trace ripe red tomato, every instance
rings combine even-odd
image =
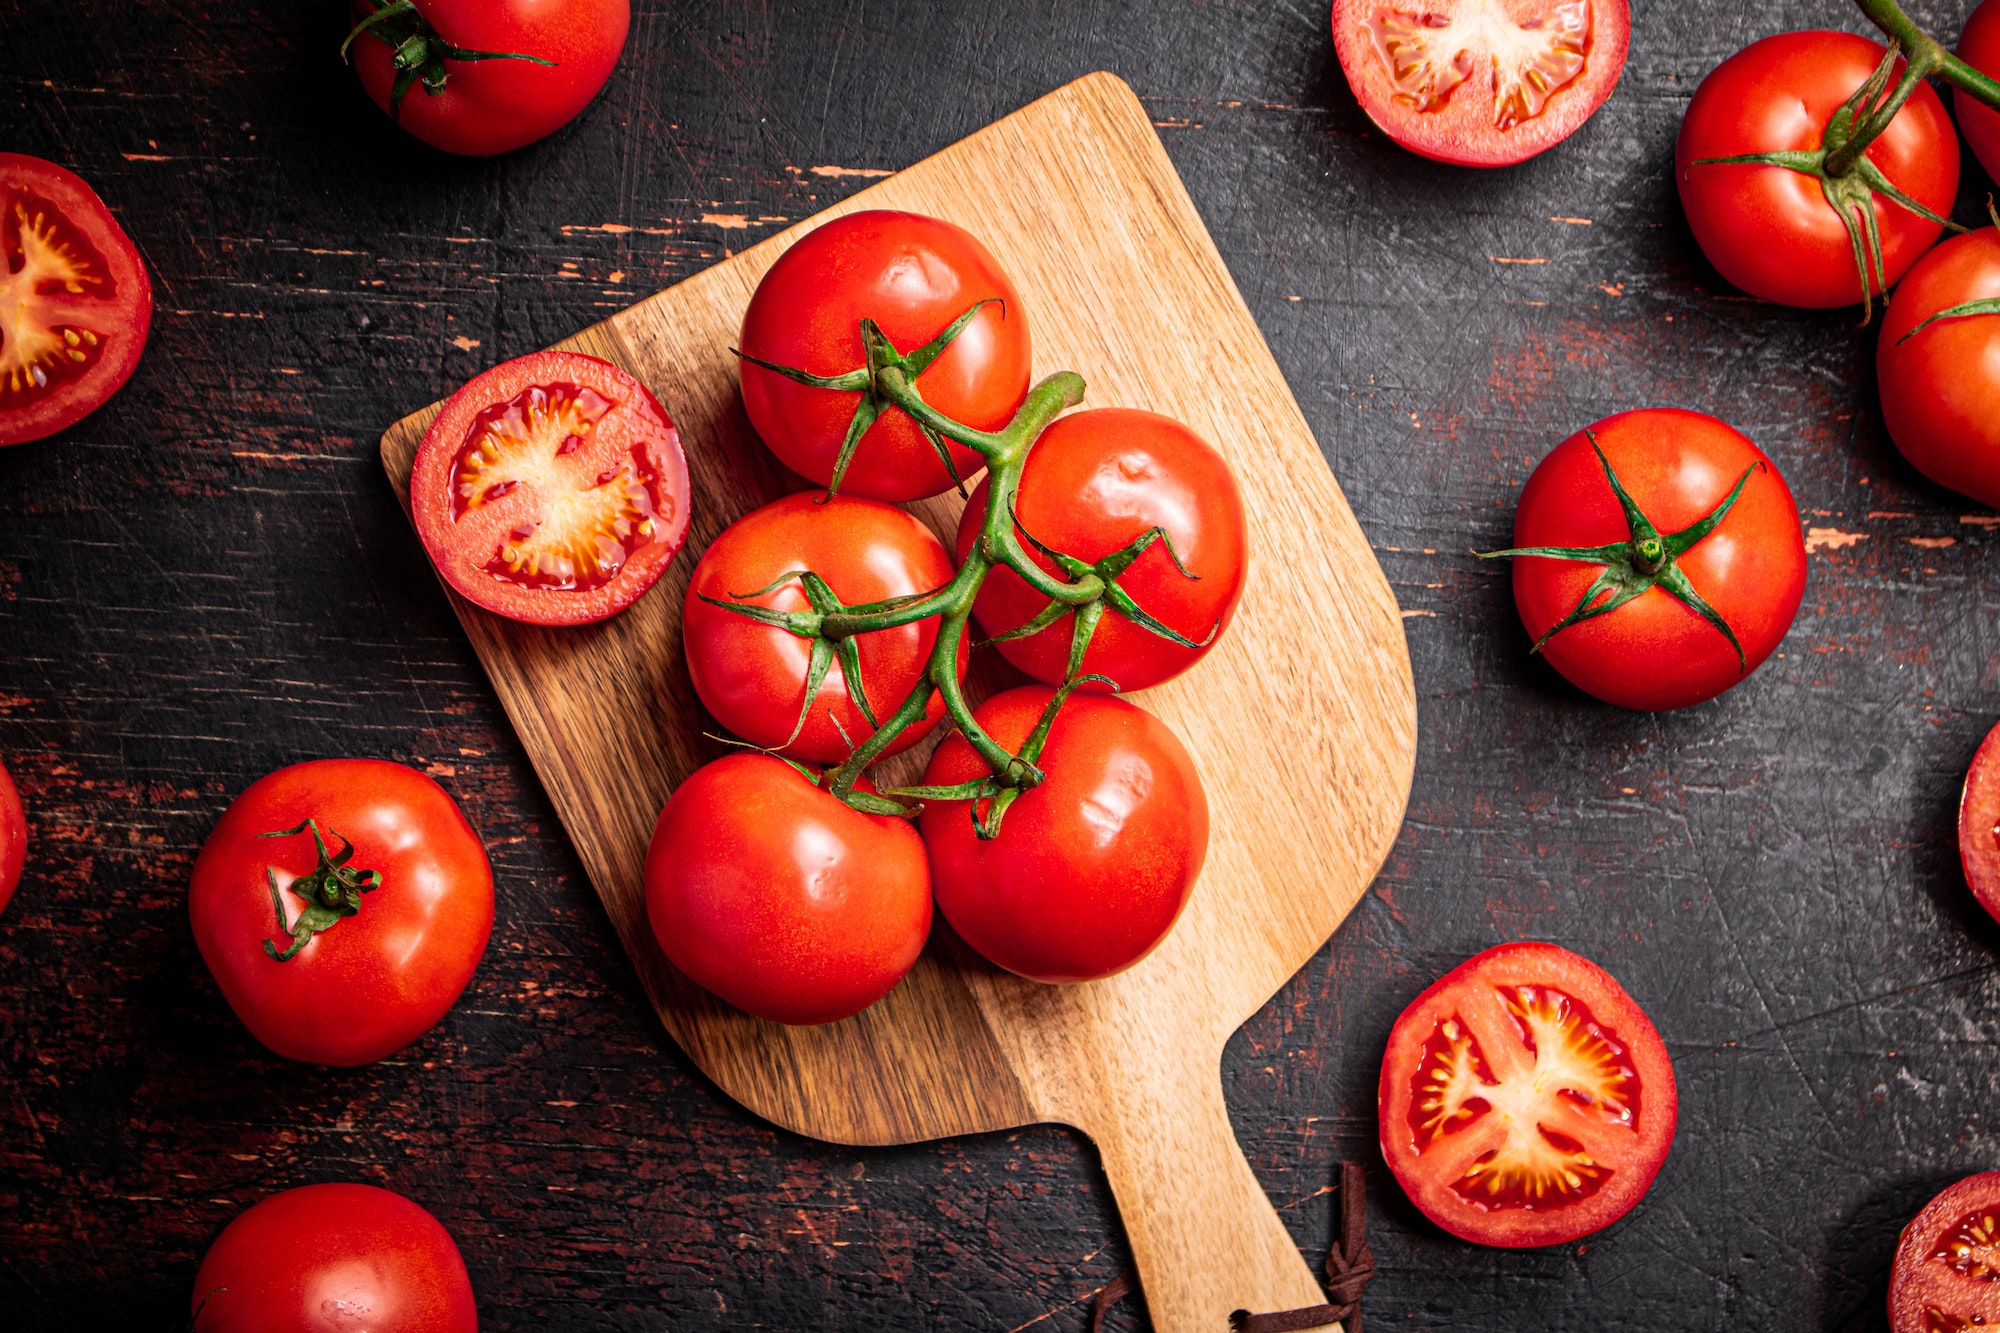
[[[1191,430],[1167,417],[1132,409],[1110,408],[1081,412],[1059,419],[1042,434],[1029,453],[1015,505],[1016,520],[1036,541],[1093,565],[1158,526],[1173,546],[1155,540],[1116,581],[1141,609],[1203,648],[1178,645],[1107,609],[1092,637],[1082,670],[1112,678],[1125,691],[1145,688],[1176,676],[1200,659],[1231,618],[1246,580],[1248,561],[1245,515],[1235,479],[1223,457]],[[982,587],[974,613],[988,636],[1026,624],[1049,603],[1010,570],[996,566]],[[1039,680],[1059,685],[1066,676],[1074,623],[1073,612],[1032,636],[995,645],[1012,664]],[[989,486],[983,481],[962,517],[956,548],[961,562],[970,552],[985,514]],[[1029,547],[1043,568],[1058,574],[1056,563]],[[1175,555],[1194,579],[1175,566]]]
[[[1959,126],[1977,158],[1990,177],[2000,181],[2000,113],[1962,91],[1955,91],[1955,104]],[[1956,54],[1988,77],[2000,77],[2000,2],[1985,0],[1969,17],[1961,34]]]
[[[746,311],[740,347],[745,356],[829,378],[867,365],[860,319],[873,319],[898,352],[906,356],[936,339],[959,317],[983,301],[987,303],[914,381],[927,403],[947,417],[980,430],[999,430],[1019,407],[1029,387],[1031,348],[1027,318],[1018,293],[991,254],[973,235],[948,222],[907,212],[866,211],[834,219],[794,243],[764,275]],[[766,368],[744,360],[740,378],[746,413],[761,438],[785,465],[821,487],[831,484],[841,447],[864,395],[802,385]],[[890,407],[862,435],[839,488],[844,493],[891,501],[908,501],[941,493],[955,484],[933,445],[905,412]],[[967,480],[985,465],[977,452],[947,443],[958,474]]]
[[[1851,33],[1802,30],[1761,39],[1722,62],[1699,86],[1684,117],[1676,145],[1676,174],[1682,203],[1700,248],[1726,280],[1756,297],[1794,307],[1827,308],[1855,304],[1865,297],[1852,241],[1817,177],[1779,165],[1696,163],[1702,159],[1766,152],[1816,150],[1835,111],[1866,82],[1887,51],[1881,43]],[[1959,160],[1956,135],[1940,101],[1928,85],[1922,84],[1864,155],[1897,186],[1935,213],[1948,216],[1956,196]],[[1938,239],[1941,226],[1878,194],[1872,204],[1880,237],[1881,272],[1871,291],[1887,290]]]
[[[1192,894],[1209,842],[1208,805],[1195,763],[1173,730],[1151,713],[1111,696],[1076,694],[1058,712],[1038,762],[1047,779],[1021,794],[1006,810],[996,839],[979,838],[968,801],[930,801],[920,819],[932,866],[939,908],[965,942],[996,965],[1045,983],[1083,982],[1112,975],[1136,964],[1166,937]],[[1055,692],[1043,686],[1025,686],[996,695],[975,710],[975,720],[1002,746],[1017,754]],[[934,752],[924,783],[945,787],[977,779],[990,770],[961,735],[954,732]]]
[[[607,81],[622,53],[630,22],[629,0],[397,0],[352,0],[352,20],[358,25],[385,7],[397,11],[353,39],[347,51],[370,98],[416,138],[451,153],[486,156],[508,151],[545,137],[577,116]],[[396,56],[410,48],[413,78],[396,109],[390,107],[398,75]],[[548,64],[526,59],[457,60],[448,53],[452,50],[532,56]],[[442,77],[442,91],[428,92],[426,78]],[[426,44],[420,55],[408,45],[413,39]]]
[[[24,868],[27,827],[25,812],[17,789],[5,767],[0,765],[0,910],[4,910],[19,883]]]
[[[1892,1265],[1887,1301],[1891,1333],[1964,1333],[2000,1322],[2000,1172],[1986,1172],[1963,1178],[1940,1192],[1903,1229]]]
[[[785,497],[736,521],[706,549],[691,578],[683,608],[683,635],[687,664],[699,697],[719,723],[751,744],[817,763],[838,763],[875,730],[851,695],[838,655],[832,658],[807,720],[790,744],[804,703],[814,643],[702,599],[789,612],[813,609],[798,578],[760,596],[740,598],[798,570],[815,572],[848,608],[932,590],[950,581],[956,569],[931,530],[906,511],[878,501],[808,492]],[[887,720],[924,676],[939,627],[936,618],[854,637],[866,697],[878,722]],[[894,754],[919,740],[945,712],[935,693],[924,721],[905,730],[883,753]],[[962,640],[958,671],[963,676],[970,649]]]
[[[1796,504],[1774,465],[1750,440],[1714,417],[1678,409],[1645,409],[1616,414],[1561,442],[1537,467],[1523,488],[1514,523],[1515,548],[1591,548],[1625,543],[1629,561],[1634,533],[1605,472],[1608,463],[1638,507],[1663,536],[1688,532],[1717,511],[1741,480],[1743,488],[1720,522],[1662,568],[1631,601],[1559,629],[1539,649],[1569,681],[1600,699],[1629,708],[1658,711],[1697,704],[1740,682],[1767,658],[1787,633],[1803,597],[1806,561]],[[1618,593],[1597,586],[1611,568],[1604,562],[1529,555],[1514,559],[1513,590],[1523,625],[1538,643],[1586,601],[1604,609]],[[1717,625],[1668,591],[1674,572],[1732,631],[1741,651]],[[1592,435],[1605,460],[1592,451]]]
[[[304,1186],[270,1196],[236,1217],[211,1246],[197,1274],[191,1302],[195,1333],[477,1333],[477,1311],[466,1266],[449,1233],[428,1211],[399,1194],[369,1185],[340,1183]]]
[[[53,163],[21,154],[0,152],[0,446],[44,438],[82,419],[115,394],[134,372],[147,339],[152,311],[151,281],[135,247],[101,200],[80,177]]]
[[[283,768],[255,782],[230,806],[204,845],[194,866],[189,906],[198,948],[231,1007],[259,1041],[282,1056],[318,1064],[357,1067],[393,1054],[433,1027],[455,1003],[483,955],[494,917],[491,868],[480,841],[450,796],[428,777],[396,762],[362,759],[313,761]]]
[[[726,1001],[760,1018],[791,1025],[823,1024],[851,1016],[885,996],[914,965],[928,936],[932,911],[930,876],[922,841],[906,819],[857,812],[779,758],[739,752],[698,768],[669,798],[653,834],[643,872],[649,921],[664,953],[679,970]]]
[[[1963,786],[1958,821],[1958,839],[1963,869],[1968,885],[1985,911],[2000,921],[2000,726],[1994,727],[1976,751]]]
[[[1610,95],[1622,71],[1629,43],[1630,17],[1627,0],[1430,0],[1426,3],[1383,4],[1375,0],[1334,0],[1332,23],[1337,54],[1352,91],[1373,122],[1403,147],[1433,159],[1461,165],[1488,167],[1515,164],[1546,150],[1573,134]]]
[[[1949,238],[1921,258],[1900,284],[1881,328],[1877,361],[1883,414],[1892,438],[1905,457],[1928,478],[1990,505],[2000,505],[2000,305],[1991,313],[1934,319],[1943,312],[1977,301],[2000,302],[2000,232],[1990,227]]]
[[[1438,1226],[1466,1240],[1494,1246],[1525,1247],[1567,1243],[1607,1226],[1627,1213],[1647,1191],[1668,1154],[1676,1123],[1678,1090],[1665,1046],[1641,1009],[1611,977],[1589,961],[1550,943],[1512,943],[1479,953],[1428,988],[1402,1014],[1391,1030],[1378,1091],[1382,1154],[1413,1203]]]
[[[462,596],[505,617],[543,626],[591,623],[619,613],[655,584],[684,541],[690,516],[690,480],[678,435],[665,409],[641,383],[609,362],[572,352],[546,351],[517,358],[478,375],[453,395],[426,432],[415,457],[409,493],[417,530],[441,577]]]

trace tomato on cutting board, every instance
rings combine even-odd
[[[1919,259],[1897,289],[1882,326],[1877,349],[1878,382],[1885,422],[1898,449],[1926,477],[1989,505],[2000,505],[2000,230],[1990,226],[1948,238]]]
[[[0,910],[4,910],[18,885],[24,868],[26,843],[28,834],[25,812],[17,788],[4,765],[0,765]]]
[[[1667,1156],[1677,1120],[1677,1083],[1663,1043],[1642,1010],[1611,977],[1586,959],[1550,943],[1504,944],[1475,956],[1430,986],[1400,1015],[1390,1034],[1379,1086],[1380,1141],[1384,1157],[1412,1202],[1441,1228],[1469,1241],[1503,1247],[1549,1246],[1575,1240],[1617,1221],[1644,1196]]]
[[[1630,40],[1630,13],[1626,0],[1334,0],[1331,23],[1338,56],[1351,89],[1371,120],[1400,145],[1424,156],[1453,164],[1485,167],[1514,165],[1571,136],[1610,95],[1622,72]]]
[[[449,1233],[427,1210],[398,1193],[368,1185],[343,1183],[297,1187],[264,1199],[233,1219],[211,1246],[198,1271],[191,1303],[193,1333],[477,1333],[477,1310],[465,1263]]]
[[[2000,1324],[2000,1171],[1967,1176],[1939,1193],[1904,1228],[1892,1263],[1887,1301],[1891,1333],[1968,1333]]]
[[[131,377],[146,343],[152,311],[151,281],[135,247],[101,200],[82,179],[59,165],[26,155],[0,152],[0,446],[44,438],[80,420],[113,396]]]
[[[311,761],[281,769],[253,783],[232,803],[203,846],[193,870],[189,909],[198,948],[232,1009],[259,1040],[280,1055],[313,1063],[356,1067],[395,1053],[437,1024],[466,987],[486,946],[494,916],[493,881],[485,849],[451,797],[432,779],[399,763],[360,759]]]
[[[442,577],[458,594],[499,615],[542,626],[591,623],[619,613],[655,584],[685,540],[690,514],[690,483],[685,456],[670,416],[644,385],[608,361],[575,352],[544,351],[517,358],[476,376],[449,399],[418,445],[409,495],[418,534]]]

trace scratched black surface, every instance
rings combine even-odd
[[[7,1],[0,28],[0,145],[62,160],[96,184],[146,253],[160,306],[146,360],[121,398],[59,439],[0,452],[0,745],[31,803],[32,869],[0,925],[0,1305],[11,1328],[166,1326],[184,1314],[198,1256],[231,1215],[276,1188],[332,1178],[384,1182],[433,1208],[465,1249],[487,1329],[1081,1329],[1086,1297],[1126,1265],[1125,1245],[1087,1142],[1056,1128],[881,1152],[832,1148],[773,1131],[715,1093],[661,1034],[379,471],[380,429],[491,363],[558,338],[867,183],[852,171],[903,167],[1082,72],[1108,67],[1136,87],[1248,299],[1405,607],[1422,731],[1410,817],[1373,894],[1225,1054],[1229,1102],[1245,1151],[1312,1262],[1325,1252],[1331,1163],[1369,1160],[1377,1276],[1369,1325],[1417,1330],[1878,1330],[1884,1273],[1900,1223],[1946,1180],[1998,1164],[1995,929],[1962,888],[1950,830],[1963,765],[2000,708],[1993,533],[1894,456],[1872,401],[1872,338],[1847,315],[1779,311],[1732,294],[1698,256],[1673,201],[1669,162],[1678,117],[1701,74],[1749,39],[1786,28],[1855,23],[1838,2],[1640,4],[1629,67],[1611,103],[1568,144],[1517,170],[1445,169],[1397,151],[1359,113],[1332,58],[1324,2],[639,3],[625,60],[600,101],[557,137],[494,162],[451,161],[398,138],[336,61],[339,4]],[[308,1069],[271,1059],[235,1024],[192,949],[182,899],[192,853],[232,794],[275,765],[339,753],[393,756],[440,775],[493,846],[500,900],[493,946],[457,1011],[405,1055],[359,1073]],[[1528,660],[1504,579],[1461,553],[1503,543],[1519,482],[1556,437],[1636,404],[1696,405],[1743,427],[1778,460],[1818,536],[1804,609],[1780,657],[1718,703],[1660,718],[1595,705]],[[1466,1246],[1427,1226],[1399,1196],[1373,1149],[1373,1083],[1390,1021],[1428,980],[1477,949],[1516,936],[1555,939],[1603,963],[1650,1010],[1677,1062],[1683,1119],[1671,1159],[1639,1210],[1586,1245],[1513,1254]],[[1954,33],[1968,0],[1932,0],[1921,16]],[[1968,156],[1961,217],[1988,187]]]

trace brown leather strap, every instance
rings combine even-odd
[[[1365,1175],[1359,1163],[1350,1162],[1341,1164],[1338,1190],[1340,1197],[1340,1238],[1329,1254],[1327,1264],[1328,1303],[1282,1312],[1255,1314],[1240,1309],[1230,1316],[1231,1327],[1238,1333],[1289,1333],[1343,1322],[1346,1333],[1362,1333],[1360,1302],[1365,1286],[1375,1271],[1372,1253],[1367,1245],[1365,1219]]]

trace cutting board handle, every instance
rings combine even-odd
[[[1265,1313],[1322,1304],[1327,1298],[1244,1157],[1230,1124],[1220,1081],[1219,1057],[1207,1062],[1145,1042],[1150,1048],[1125,1065],[1088,1129],[1096,1143],[1124,1223],[1154,1329],[1161,1333],[1228,1333],[1228,1316],[1238,1308]]]

